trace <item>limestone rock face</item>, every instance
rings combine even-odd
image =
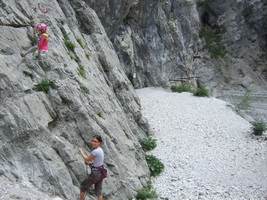
[[[197,42],[200,23],[195,1],[159,1],[147,0],[141,1],[130,9],[128,14],[118,29],[115,36],[111,35],[113,42],[126,73],[129,78],[134,80],[134,87],[155,86],[169,86],[171,81],[186,77],[193,77],[193,65]]]
[[[266,24],[267,14],[267,6],[266,1],[262,0],[243,1],[233,0],[220,1],[220,0],[206,1],[199,5],[198,10],[203,27],[207,28],[219,38],[218,42],[213,41],[213,49],[223,48],[226,53],[224,57],[220,57],[215,59],[206,54],[209,49],[204,47],[203,58],[205,59],[197,61],[199,65],[196,69],[196,74],[202,77],[202,81],[210,86],[215,95],[220,96],[225,99],[234,98],[236,102],[243,98],[246,90],[252,90],[252,110],[248,113],[255,118],[262,118],[267,120],[266,108],[267,84],[266,85],[267,57],[266,51],[267,45],[267,28]],[[208,71],[212,76],[206,76]]]
[[[135,87],[152,86],[156,85],[163,86],[170,85],[172,80],[181,80],[185,78],[192,82],[197,81],[191,77],[197,77],[199,81],[204,83],[216,92],[231,87],[237,87],[238,83],[245,87],[249,85],[253,82],[260,87],[265,84],[266,78],[266,38],[266,20],[267,10],[265,1],[261,0],[246,1],[232,0],[213,0],[209,1],[199,0],[186,0],[180,1],[170,0],[156,1],[152,0],[138,1],[127,1],[127,5],[123,0],[119,1],[96,1],[89,1],[89,5],[95,10],[108,33],[109,37],[113,43],[127,75],[131,79],[135,79]],[[212,40],[211,48],[206,47],[208,37],[199,36],[203,27],[209,28],[214,37],[220,38],[220,40]],[[220,56],[220,48],[224,48],[226,52],[225,56]],[[248,76],[246,78],[240,77],[240,74]],[[117,12],[123,13],[121,16],[117,16]],[[115,26],[113,21],[119,22]],[[255,80],[259,74],[260,78]],[[120,12],[122,7],[124,12]],[[111,10],[114,12],[106,12]]]
[[[122,1],[98,1],[98,4],[102,3],[103,8],[90,0],[90,4],[100,18],[109,37],[113,43],[126,74],[137,89],[147,86],[161,86],[165,87],[183,82],[188,82],[194,86],[198,84],[205,84],[213,95],[217,97],[228,98],[228,96],[242,96],[247,88],[252,88],[256,102],[254,107],[261,116],[267,119],[265,106],[256,100],[266,98],[267,88],[266,80],[267,62],[266,45],[267,41],[266,28],[267,6],[265,0],[207,0],[184,0],[180,1],[172,0],[146,0],[142,1],[130,1],[126,4]],[[120,12],[121,6],[125,7],[123,14],[119,17],[112,12],[102,12],[111,9],[115,12]],[[114,26],[113,21],[121,22]]]
[[[104,184],[104,195],[106,199],[127,199],[134,196],[137,190],[146,185],[149,173],[143,152],[138,141],[140,138],[144,137],[149,129],[148,124],[141,114],[139,101],[131,84],[124,72],[113,46],[96,14],[84,1],[50,1],[44,4],[31,3],[27,1],[1,1],[0,66],[0,145],[1,149],[0,158],[0,173],[14,180],[16,179],[34,186],[49,193],[55,194],[67,199],[74,199],[78,196],[80,183],[86,176],[85,166],[81,157],[78,153],[78,147],[82,148],[89,154],[89,143],[92,136],[96,134],[103,136],[104,141],[103,148],[105,152],[105,164],[109,171],[109,175]],[[32,45],[34,33],[33,25],[43,21],[48,25],[49,41],[49,52],[38,61],[31,53],[24,58],[19,55]],[[45,92],[45,86],[39,84],[45,81],[50,84],[49,90]],[[73,50],[69,47],[74,44]]]

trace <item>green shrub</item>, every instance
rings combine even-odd
[[[267,129],[267,125],[263,120],[259,119],[257,120],[253,122],[252,121],[253,128],[252,126],[253,133],[254,135],[259,136],[263,135],[263,131],[264,133]]]
[[[250,88],[246,88],[245,94],[243,95],[241,100],[239,102],[235,102],[235,104],[234,102],[235,108],[237,111],[242,110],[249,110],[252,106],[252,94],[253,90]]]
[[[86,54],[85,52],[86,57],[89,59],[91,55],[91,54],[87,52]]]
[[[151,181],[149,181],[148,184],[148,186],[144,188],[139,189],[137,192],[136,198],[139,200],[154,199],[158,197],[158,196],[154,190],[153,189]]]
[[[76,56],[72,53],[68,51],[67,53],[73,61],[74,60],[76,59]]]
[[[81,86],[81,92],[85,94],[89,94],[90,93],[88,88],[83,86]]]
[[[155,156],[151,155],[145,155],[146,160],[151,174],[151,176],[156,176],[158,175],[163,171],[164,167],[163,163],[157,158]]]
[[[157,146],[156,143],[156,139],[154,139],[151,137],[147,137],[139,141],[143,150],[146,152],[152,150]]]
[[[103,112],[101,111],[99,111],[95,113],[100,117],[103,117]]]
[[[196,96],[203,97],[209,97],[210,96],[208,91],[204,85],[200,85],[194,92],[195,97]]]
[[[64,36],[64,43],[68,50],[74,52],[75,46],[70,40],[68,36],[69,34],[65,35]]]
[[[201,30],[199,34],[199,36],[204,38],[206,43],[204,47],[204,48],[208,50],[211,55],[211,57],[216,59],[221,57],[222,59],[228,52],[226,49],[226,47],[220,44],[221,40],[222,40],[219,34],[212,30],[210,26],[206,25]]]
[[[86,78],[86,72],[83,65],[79,65],[78,68],[78,75],[82,76],[85,80]]]
[[[174,92],[180,92],[178,93],[185,92],[192,92],[192,91],[189,85],[188,84],[184,84],[184,83],[180,85],[177,85],[179,86],[173,85],[171,86],[171,90]]]
[[[84,47],[83,42],[81,38],[76,38],[76,40],[83,49]]]
[[[38,91],[44,91],[46,94],[49,90],[51,88],[49,87],[54,88],[54,83],[46,78],[43,78],[41,82],[35,85],[35,89]]]
[[[64,43],[68,50],[74,52],[75,45],[70,41],[68,40],[64,40]]]
[[[145,188],[141,188],[143,189],[138,190],[136,198],[139,200],[153,199],[158,197],[158,196],[155,191],[150,191]]]

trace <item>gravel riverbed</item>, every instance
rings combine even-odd
[[[258,139],[251,136],[251,124],[238,115],[229,107],[227,102],[211,97],[196,97],[189,93],[173,93],[169,91],[158,88],[145,88],[136,90],[141,102],[143,115],[147,118],[157,140],[157,147],[149,153],[154,155],[164,163],[165,167],[164,172],[159,176],[153,179],[153,184],[155,189],[159,195],[159,199],[178,200],[212,199],[217,200],[267,200],[267,141],[264,139]]]

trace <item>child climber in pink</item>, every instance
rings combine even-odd
[[[36,27],[36,33],[37,33],[39,37],[39,41],[37,46],[34,46],[27,50],[24,54],[22,52],[22,57],[24,57],[28,54],[34,52],[38,49],[38,54],[37,58],[40,59],[41,52],[42,53],[44,53],[48,51],[48,42],[49,36],[46,32],[47,28],[47,25],[43,23],[39,23]]]

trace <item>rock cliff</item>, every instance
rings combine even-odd
[[[1,146],[0,161],[0,173],[12,179],[21,180],[45,191],[69,199],[74,199],[78,193],[78,187],[85,174],[83,162],[77,152],[78,145],[89,151],[89,139],[96,134],[104,136],[105,163],[110,172],[105,184],[105,198],[110,199],[127,199],[135,195],[136,190],[146,185],[149,174],[138,140],[149,132],[149,126],[141,114],[139,100],[133,89],[148,86],[161,86],[166,87],[172,84],[187,81],[194,85],[198,83],[206,84],[215,96],[221,96],[228,91],[241,91],[253,84],[259,94],[266,95],[266,81],[267,5],[264,0],[181,0],[108,0],[79,0],[65,1],[61,0],[15,1],[1,0],[0,23],[1,28],[0,39],[0,103],[0,142]],[[24,60],[20,54],[34,44],[34,25],[41,21],[47,24],[50,37],[49,52],[38,61],[33,55],[28,55]],[[45,88],[44,84],[48,85],[49,89]]]
[[[88,1],[89,5],[96,11],[116,50],[118,56],[126,74],[137,89],[148,86],[161,86],[165,87],[183,82],[187,82],[192,85],[205,84],[214,96],[229,100],[229,98],[238,102],[248,88],[253,90],[253,100],[252,105],[253,111],[249,113],[255,117],[261,117],[267,119],[265,101],[267,94],[266,69],[266,49],[267,37],[266,33],[267,5],[264,0],[246,0],[242,1],[236,0],[183,0],[179,1],[167,0],[153,1],[149,0],[141,1],[118,1]]]
[[[244,1],[234,0],[184,0],[180,1],[164,0],[156,1],[146,0],[137,3],[137,1],[128,1],[125,4],[122,0],[118,6],[118,1],[88,1],[90,6],[95,10],[115,47],[126,73],[129,78],[133,78],[133,74],[136,73],[136,87],[152,86],[157,85],[161,86],[170,85],[172,80],[180,81],[188,79],[194,82],[194,77],[211,88],[214,93],[219,95],[221,91],[233,87],[237,89],[241,87],[246,87],[252,83],[259,87],[266,86],[266,28],[267,6],[265,1],[261,0]],[[119,17],[117,13],[122,13]]]
[[[102,135],[105,141],[103,147],[106,153],[105,164],[109,171],[109,177],[105,183],[105,198],[110,199],[127,199],[134,196],[137,189],[145,186],[149,173],[144,156],[138,140],[147,134],[148,126],[141,114],[139,101],[130,82],[124,73],[115,50],[95,12],[82,1],[50,1],[37,3],[29,1],[1,1],[1,34],[0,38],[1,48],[1,63],[0,72],[1,80],[0,93],[1,97],[0,112],[0,124],[1,162],[0,173],[12,179],[17,179],[31,184],[47,192],[59,195],[67,199],[75,199],[79,191],[78,188],[81,181],[86,175],[84,164],[77,150],[79,146],[89,151],[89,142],[91,137],[96,134]],[[49,27],[50,42],[49,52],[38,61],[34,56],[28,54],[24,60],[19,54],[31,46],[34,30],[33,25],[41,21],[45,22]],[[44,87],[46,82],[49,90]]]

